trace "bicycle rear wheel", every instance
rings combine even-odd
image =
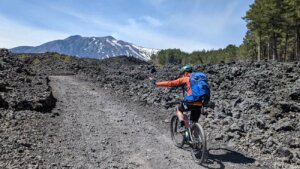
[[[179,121],[178,117],[175,115],[173,115],[171,119],[170,127],[171,135],[172,140],[177,147],[182,148],[184,144],[184,137],[182,133],[176,132],[178,131]]]
[[[199,164],[203,163],[206,159],[207,146],[206,143],[206,135],[201,125],[195,122],[191,128],[191,135],[193,142],[191,145],[192,149],[191,150],[192,156],[195,162]]]

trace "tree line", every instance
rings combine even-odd
[[[179,49],[169,49],[161,51],[151,57],[153,61],[162,64],[171,63],[184,64],[191,63],[200,64],[226,62],[241,60],[258,60],[256,61],[265,60],[288,61],[300,60],[300,0],[256,0],[250,7],[243,19],[246,21],[248,30],[243,40],[243,42],[240,46],[230,45],[222,49],[219,49],[196,51],[189,53],[184,52]]]
[[[195,51],[191,53],[184,52],[179,49],[170,49],[162,50],[155,55],[152,55],[151,59],[156,63],[162,64],[163,65],[168,63],[177,64],[186,64],[190,63],[197,64],[202,64],[213,63],[226,62],[233,61],[237,59],[239,59],[239,47],[238,47],[234,45],[228,45],[227,47],[223,49],[213,50],[209,50]]]
[[[257,60],[265,59],[283,61],[287,61],[300,60],[300,0],[255,0],[254,4],[252,4],[243,19],[247,22],[248,31],[244,39],[243,45],[245,45],[247,49],[252,55],[256,55]]]

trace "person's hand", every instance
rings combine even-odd
[[[156,85],[156,80],[154,78],[150,77],[149,76],[149,80],[150,80],[152,84]]]

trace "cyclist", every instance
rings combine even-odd
[[[192,97],[192,91],[190,81],[190,77],[193,71],[193,68],[189,65],[184,65],[180,70],[181,77],[175,80],[171,81],[156,82],[155,80],[151,78],[152,82],[153,83],[157,86],[162,87],[174,87],[183,86],[184,94],[184,99],[181,103],[177,108],[177,115],[180,121],[180,131],[184,131],[184,119],[183,112],[187,111],[191,111],[191,120],[194,122],[198,122],[198,120],[200,116],[201,110],[202,105],[203,107],[203,103],[208,101],[209,99],[209,95],[205,95],[197,100],[196,101],[194,100],[190,101],[190,97]]]

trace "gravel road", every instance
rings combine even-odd
[[[43,144],[44,148],[43,157],[44,161],[41,163],[40,168],[144,168],[206,168],[259,168],[253,158],[249,158],[238,152],[226,150],[217,145],[208,145],[210,149],[209,163],[202,166],[200,166],[193,162],[190,152],[185,149],[179,149],[175,147],[171,141],[168,129],[170,123],[162,122],[166,119],[153,120],[153,111],[158,111],[157,109],[134,103],[113,94],[103,88],[96,87],[93,83],[80,81],[71,76],[52,76],[50,84],[53,90],[53,95],[58,101],[56,107],[53,111],[53,118],[48,121],[45,125],[46,129]]]

